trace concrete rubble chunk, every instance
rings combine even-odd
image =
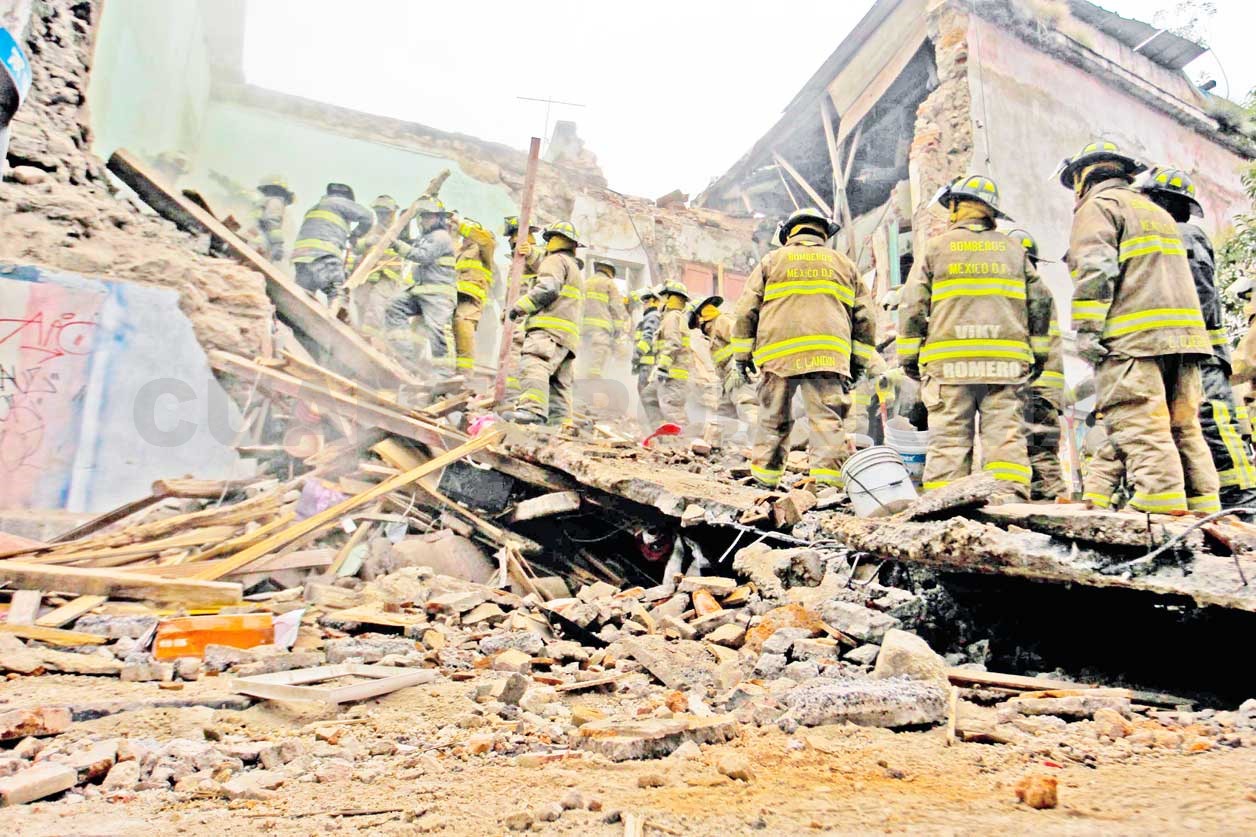
[[[67,707],[53,706],[46,706],[33,709],[13,709],[0,713],[0,741],[21,739],[30,736],[45,736],[61,734],[70,727],[72,716],[71,710]]]
[[[584,586],[577,594],[577,598],[582,602],[589,603],[593,602],[599,599],[610,598],[620,591],[617,588],[607,582],[599,581],[593,584]]]
[[[597,753],[613,761],[623,761],[637,759],[661,758],[670,754],[688,740],[700,745],[730,741],[736,734],[738,724],[731,715],[714,715],[709,717],[678,716],[666,719],[648,719],[636,721],[595,721],[584,724],[580,729],[578,744],[580,748]]]
[[[155,681],[170,682],[174,679],[175,667],[173,663],[161,662],[145,659],[124,664],[120,672],[120,679],[129,682],[150,682]]]
[[[739,647],[745,635],[745,629],[734,623],[730,623],[721,626],[709,632],[705,637],[706,641],[722,646],[733,648]]]
[[[814,637],[812,638],[801,638],[794,641],[790,652],[792,657],[797,660],[835,660],[841,655],[841,649],[837,641],[829,637]]]
[[[862,642],[880,643],[886,632],[899,626],[898,620],[888,615],[857,604],[836,599],[832,599],[821,604],[818,608],[819,615],[830,626]]]
[[[620,640],[616,645],[621,656],[629,657],[639,663],[665,686],[684,691],[697,688],[705,688],[713,684],[715,664],[701,642],[687,640],[670,641],[658,636],[643,636]]]
[[[925,641],[915,634],[892,628],[884,635],[873,673],[873,678],[882,679],[904,676],[913,679],[933,682],[945,689],[949,686],[946,663]]]
[[[434,596],[427,600],[427,610],[435,612],[444,611],[462,613],[469,611],[487,600],[487,594],[476,591],[455,591]]]
[[[1083,720],[1092,719],[1099,710],[1107,709],[1117,713],[1123,717],[1129,717],[1131,710],[1131,700],[1127,697],[1108,695],[1075,695],[1066,697],[1044,698],[1020,697],[1010,699],[1000,707],[1001,716],[1009,716],[1017,714],[1026,716],[1043,715],[1050,715],[1073,720]]]
[[[791,627],[784,627],[776,630],[762,645],[762,653],[787,654],[796,641],[809,638],[812,632],[805,628]]]
[[[492,668],[497,671],[505,671],[521,673],[530,671],[532,658],[530,654],[513,648],[509,648],[494,656],[492,663]]]
[[[490,657],[507,649],[514,649],[532,656],[538,656],[545,648],[545,641],[541,634],[535,631],[516,630],[494,634],[483,638],[478,645],[481,653]]]
[[[106,775],[117,761],[118,741],[99,742],[72,754],[65,763],[77,771],[80,781],[90,781]]]
[[[947,692],[935,683],[902,679],[872,680],[817,681],[802,685],[782,696],[780,701],[790,710],[781,720],[782,725],[818,726],[827,724],[852,723],[857,725],[896,728],[937,724],[947,718]]]
[[[274,771],[264,770],[250,770],[238,774],[221,785],[221,792],[229,799],[263,799],[271,796],[270,792],[284,784],[286,777],[282,774]]]
[[[102,784],[102,789],[107,793],[133,790],[139,782],[141,770],[139,762],[135,760],[117,762],[110,768]]]
[[[356,657],[366,663],[374,663],[391,654],[405,655],[419,653],[416,644],[413,640],[402,638],[370,635],[330,640],[326,644],[326,655],[328,664],[338,664]]]
[[[13,775],[0,779],[0,806],[18,805],[38,800],[69,789],[78,784],[79,776],[78,771],[69,765],[46,762],[28,768]]]
[[[844,659],[859,665],[871,666],[876,662],[881,651],[881,646],[869,643],[857,647],[849,651],[845,654]]]
[[[732,592],[739,585],[735,579],[715,576],[690,576],[682,578],[679,587],[679,593],[692,593],[700,590],[704,590],[716,596],[722,596]]]
[[[294,651],[268,655],[250,662],[237,665],[234,670],[235,675],[243,677],[314,667],[322,665],[326,662],[326,655],[319,651]]]
[[[153,616],[132,616],[97,614],[87,614],[80,617],[74,624],[75,631],[100,635],[112,638],[125,638],[138,639],[156,626],[158,619]]]

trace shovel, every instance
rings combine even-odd
[[[662,436],[679,436],[683,432],[681,426],[671,422],[662,424],[652,433],[643,440],[641,444],[646,448],[650,447],[650,443],[656,438]]]

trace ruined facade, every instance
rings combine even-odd
[[[934,193],[953,178],[969,172],[985,173],[1000,183],[1005,210],[1038,239],[1044,257],[1059,260],[1067,247],[1073,199],[1051,175],[1057,164],[1097,135],[1108,138],[1156,163],[1171,164],[1192,174],[1208,216],[1203,224],[1213,235],[1223,235],[1247,203],[1240,177],[1241,168],[1256,155],[1256,144],[1234,129],[1234,105],[1196,89],[1181,69],[1204,51],[1200,46],[1137,21],[1124,19],[1083,0],[880,0],[792,101],[781,118],[742,159],[698,197],[696,204],[726,211],[780,215],[798,203],[823,203],[845,219],[851,250],[878,293],[904,281],[914,249],[943,222],[926,209]],[[1068,300],[1071,285],[1062,264],[1045,264],[1043,274],[1061,304]]]

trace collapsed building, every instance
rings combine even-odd
[[[331,176],[402,198],[447,167],[451,202],[488,222],[515,209],[526,159],[518,150],[247,86],[240,77],[244,2],[32,3],[27,40],[37,83],[18,118],[0,199],[1,396],[0,579],[8,599],[0,642],[0,668],[10,676],[0,717],[0,805],[58,799],[23,813],[32,828],[98,827],[101,817],[179,818],[191,833],[238,828],[240,815],[280,834],[345,823],[459,833],[557,828],[593,833],[797,832],[877,815],[831,808],[829,798],[898,795],[919,773],[928,787],[899,822],[930,829],[941,775],[955,773],[956,816],[1002,804],[1021,828],[1065,797],[1054,826],[1067,828],[1085,777],[1120,766],[1208,772],[1205,825],[1220,829],[1240,812],[1256,740],[1256,703],[1251,673],[1240,661],[1220,672],[1207,649],[1251,633],[1255,535],[1246,524],[1044,506],[985,507],[989,478],[977,477],[882,520],[851,516],[840,492],[762,491],[703,451],[664,439],[644,450],[630,423],[594,422],[580,438],[494,424],[474,435],[466,419],[484,408],[469,392],[415,405],[401,396],[407,372],[314,305],[282,269],[246,250],[226,222],[241,210],[240,189],[279,169],[306,200]],[[1070,16],[1028,17],[1007,2],[879,2],[763,142],[691,207],[611,193],[591,156],[565,126],[539,176],[541,217],[574,217],[599,255],[622,265],[630,288],[679,274],[694,292],[736,294],[769,219],[807,198],[848,210],[855,253],[881,288],[900,282],[928,216],[912,212],[935,187],[989,157],[1016,216],[1060,249],[1068,207],[1034,166],[1073,151],[1078,137],[1050,134],[1023,113],[980,130],[974,98],[1001,88],[979,111],[1031,107],[1024,74],[994,60],[1040,62],[1028,78],[1119,53],[1133,71],[1086,63],[1078,75],[1124,105],[1115,127],[1131,131],[1141,118],[1175,164],[1203,169],[1204,202],[1217,221],[1241,206],[1237,182],[1219,178],[1251,155],[1176,71],[1195,47],[1167,38],[1152,51],[1142,30],[1077,2]],[[1013,153],[996,131],[1022,130],[1051,148]],[[1109,790],[1114,804],[1091,803],[1101,817],[1129,816],[1124,791]],[[868,761],[866,779],[824,775]],[[700,813],[669,798],[703,793]],[[147,391],[158,377],[193,385]],[[1078,135],[1103,128],[1078,116]],[[153,426],[139,433],[137,403]]]

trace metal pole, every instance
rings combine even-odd
[[[512,310],[519,296],[525,258],[519,247],[528,241],[529,227],[531,221],[535,183],[539,161],[541,139],[532,136],[522,197],[515,251],[511,263],[505,310],[507,314]],[[499,404],[504,400],[509,357],[516,323],[507,316],[504,321],[499,349],[494,394],[494,401]]]

